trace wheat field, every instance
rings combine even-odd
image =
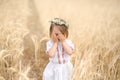
[[[70,26],[69,31],[69,37],[73,42],[75,44],[75,48],[76,48],[74,53],[71,57],[71,62],[73,63],[74,67],[74,72],[72,77],[71,80],[120,80],[120,0],[0,0],[0,80],[42,80],[42,74],[44,69],[48,62],[48,57],[45,53],[45,45],[46,43],[49,39],[49,25],[50,25],[48,21],[54,18],[55,17],[59,17],[64,19],[68,22]]]

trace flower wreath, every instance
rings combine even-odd
[[[66,23],[67,22],[62,19],[58,18],[53,18],[55,19],[48,21],[52,23],[50,24],[57,24],[55,25],[66,26],[64,27],[69,28],[69,25]]]

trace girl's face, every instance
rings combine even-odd
[[[55,42],[57,38],[58,41],[63,41],[67,38],[66,37],[62,32],[61,30],[60,32],[61,26],[54,26],[52,29],[51,37]]]
[[[60,31],[59,29],[59,26],[54,26],[52,32],[52,34],[55,34],[57,36],[62,33]]]

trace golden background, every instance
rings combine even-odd
[[[45,44],[48,39],[49,41],[49,25],[50,25],[48,21],[56,17],[62,18],[66,20],[69,24],[70,25],[69,32],[69,38],[74,42],[76,49],[75,53],[71,56],[72,58],[72,62],[74,66],[75,70],[73,76],[70,80],[120,80],[120,0],[0,0],[0,80],[42,80],[42,74],[45,67],[48,61],[48,57],[45,53]]]

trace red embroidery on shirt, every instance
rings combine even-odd
[[[63,63],[65,63],[64,53],[64,49],[62,45],[62,53]],[[59,64],[61,64],[60,57],[60,55],[58,47],[57,48],[58,56],[58,60]]]
[[[58,46],[57,48],[58,55],[58,59],[59,65],[61,63],[60,60],[60,56]]]
[[[62,53],[63,63],[65,63],[64,53],[64,49],[62,45]]]

